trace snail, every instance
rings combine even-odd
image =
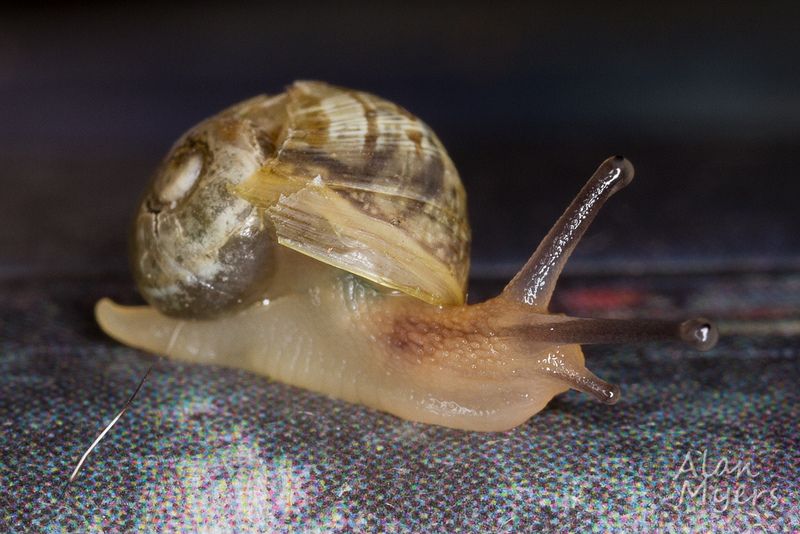
[[[276,96],[258,96],[233,106],[193,127],[177,141],[157,171],[137,213],[132,234],[132,270],[146,306],[121,306],[105,298],[96,303],[96,319],[105,332],[122,343],[179,360],[236,367],[411,420],[475,431],[496,431],[514,428],[538,412],[555,396],[573,387],[609,405],[619,400],[619,389],[586,370],[581,344],[668,339],[682,340],[698,350],[708,350],[716,343],[715,325],[701,318],[681,322],[573,318],[548,312],[548,304],[565,262],[605,201],[633,179],[633,166],[619,155],[603,162],[525,264],[497,297],[472,305],[465,304],[470,239],[465,192],[453,163],[434,131],[408,111],[374,95],[318,82],[300,81]]]

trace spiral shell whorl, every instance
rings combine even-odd
[[[141,205],[135,221],[132,239],[133,272],[144,298],[165,314],[187,317],[209,317],[246,306],[264,294],[274,269],[273,260],[275,242],[262,210],[233,194],[231,188],[255,172],[272,152],[279,127],[275,119],[283,108],[281,98],[256,97],[195,126],[181,137],[157,171],[151,186]],[[255,119],[243,116],[243,110],[273,113],[253,113]]]

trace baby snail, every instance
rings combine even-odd
[[[548,304],[565,262],[605,201],[633,179],[633,166],[621,156],[603,162],[528,260],[498,296],[478,304],[465,305],[470,237],[464,188],[452,161],[433,130],[403,108],[370,94],[313,81],[299,81],[277,96],[256,96],[197,124],[178,140],[158,170],[137,212],[132,237],[132,267],[138,287],[149,306],[120,306],[104,298],[96,304],[96,319],[105,332],[125,344],[180,360],[236,367],[415,421],[477,431],[503,431],[525,422],[557,395],[572,387],[610,405],[619,400],[619,388],[597,377],[585,368],[581,344],[671,339],[682,340],[698,350],[709,350],[717,341],[717,329],[704,318],[681,322],[573,318],[548,312]]]

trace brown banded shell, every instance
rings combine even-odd
[[[470,233],[467,219],[465,194],[457,172],[440,141],[427,125],[400,107],[372,95],[317,82],[297,82],[276,97],[259,96],[241,103],[195,126],[178,141],[162,164],[139,210],[133,234],[133,271],[145,299],[166,314],[190,317],[209,317],[246,306],[268,295],[278,243],[346,271],[435,304],[461,304],[465,298]]]
[[[440,141],[428,126],[401,107],[373,95],[315,82],[297,82],[287,90],[287,123],[274,156],[256,173],[235,188],[238,194],[267,210],[281,244],[345,270],[436,304],[463,303],[469,264],[468,258],[470,235],[466,211],[466,196],[457,172]]]

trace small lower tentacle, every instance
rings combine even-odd
[[[581,362],[565,357],[565,350],[559,349],[547,353],[547,355],[537,360],[539,373],[562,382],[571,388],[588,394],[602,403],[611,405],[617,403],[620,397],[620,388],[616,385],[602,380],[586,368]]]

